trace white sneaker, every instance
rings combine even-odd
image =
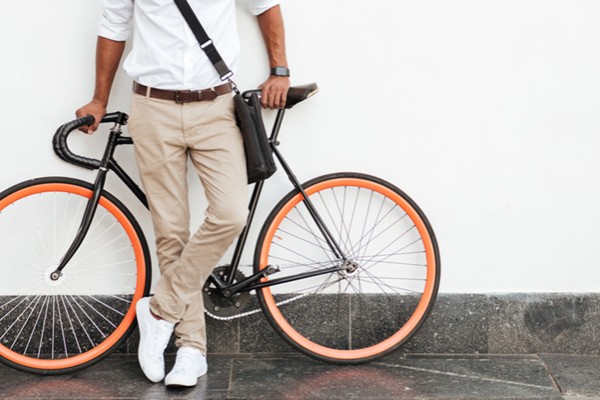
[[[167,346],[175,325],[165,320],[158,320],[151,314],[150,307],[150,297],[146,297],[139,300],[136,305],[137,318],[140,332],[140,341],[138,351],[138,357],[139,363],[144,373],[149,380],[156,383],[161,381],[165,378],[164,355],[164,351]]]
[[[207,363],[206,358],[198,349],[187,347],[183,347],[178,350],[175,364],[172,370],[165,378],[165,384],[168,386],[191,387],[196,385],[198,378],[206,374],[207,372]]]

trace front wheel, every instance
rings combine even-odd
[[[308,273],[312,276],[258,289],[257,294],[264,315],[279,335],[296,349],[316,359],[339,364],[355,364],[373,360],[392,352],[407,341],[419,328],[432,308],[437,293],[440,276],[440,257],[434,233],[424,214],[410,198],[394,185],[373,176],[355,173],[337,173],[316,178],[304,184],[303,188],[321,219],[348,259],[342,260],[331,247],[306,206],[302,195],[297,189],[290,192],[272,211],[261,231],[255,254],[255,268],[257,272],[271,265],[281,270],[267,278],[273,281]],[[312,273],[332,267],[339,267],[336,272],[318,275]]]
[[[150,258],[145,238],[137,222],[124,205],[107,192],[103,192],[88,234],[59,279],[53,280],[50,276],[73,241],[83,217],[83,213],[93,191],[92,184],[73,179],[53,177],[37,179],[21,183],[0,193],[0,316],[0,360],[17,369],[42,374],[54,374],[71,372],[95,363],[119,347],[135,326],[135,302],[148,293],[150,282]]]

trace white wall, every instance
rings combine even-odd
[[[355,0],[288,0],[284,6],[293,83],[319,82],[321,93],[289,114],[281,145],[302,180],[333,170],[356,170],[380,175],[404,189],[423,207],[436,231],[442,254],[442,292],[600,292],[600,160],[596,155],[600,145],[600,3],[594,0],[434,0],[426,1],[376,0],[370,8]],[[45,175],[72,175],[91,180],[93,173],[67,165],[54,156],[49,142],[57,126],[73,117],[74,110],[89,100],[93,88],[96,21],[101,11],[101,1],[63,0],[36,0],[25,2],[0,2],[0,115],[3,129],[0,151],[0,188],[27,178]],[[241,7],[240,21],[244,54],[243,70],[237,79],[245,89],[258,84],[265,78],[266,62],[255,22]],[[109,108],[128,111],[130,80],[120,73]],[[91,155],[99,155],[104,134],[76,135],[74,147]],[[284,176],[269,183],[268,198],[261,214],[288,190]],[[115,180],[108,189],[124,197],[149,231],[148,216]],[[127,168],[134,168],[131,149],[119,152]],[[202,205],[196,205],[196,214],[201,214]]]

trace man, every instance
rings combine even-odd
[[[146,376],[153,382],[164,380],[167,386],[195,386],[198,378],[207,372],[204,309],[201,292],[203,284],[224,253],[243,228],[247,217],[247,180],[241,135],[235,123],[231,86],[222,82],[172,0],[104,0],[105,7],[99,27],[96,58],[96,82],[93,101],[76,111],[77,116],[94,115],[96,123],[81,130],[93,134],[106,112],[111,87],[130,32],[130,22],[133,18],[133,47],[123,66],[135,82],[129,130],[134,140],[137,164],[150,206],[156,237],[157,251],[161,276],[155,288],[153,297],[141,299],[136,306],[140,331],[139,362]],[[263,107],[283,108],[290,83],[285,47],[283,22],[278,0],[247,0],[251,11],[257,18],[265,43],[271,67],[271,75],[261,87]],[[234,0],[189,0],[190,4],[228,66],[235,72],[238,65],[239,53]],[[188,157],[192,162],[204,187],[208,203],[203,224],[195,234],[190,237],[188,196],[186,176]],[[176,335],[177,355],[175,366],[166,377],[163,354],[173,331]]]

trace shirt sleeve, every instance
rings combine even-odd
[[[134,0],[104,0],[104,9],[98,27],[98,35],[115,41],[125,41],[130,37],[131,26],[130,22],[133,16]]]
[[[256,16],[261,14],[271,8],[275,6],[280,4],[282,2],[279,0],[247,0],[249,7],[251,13]]]

